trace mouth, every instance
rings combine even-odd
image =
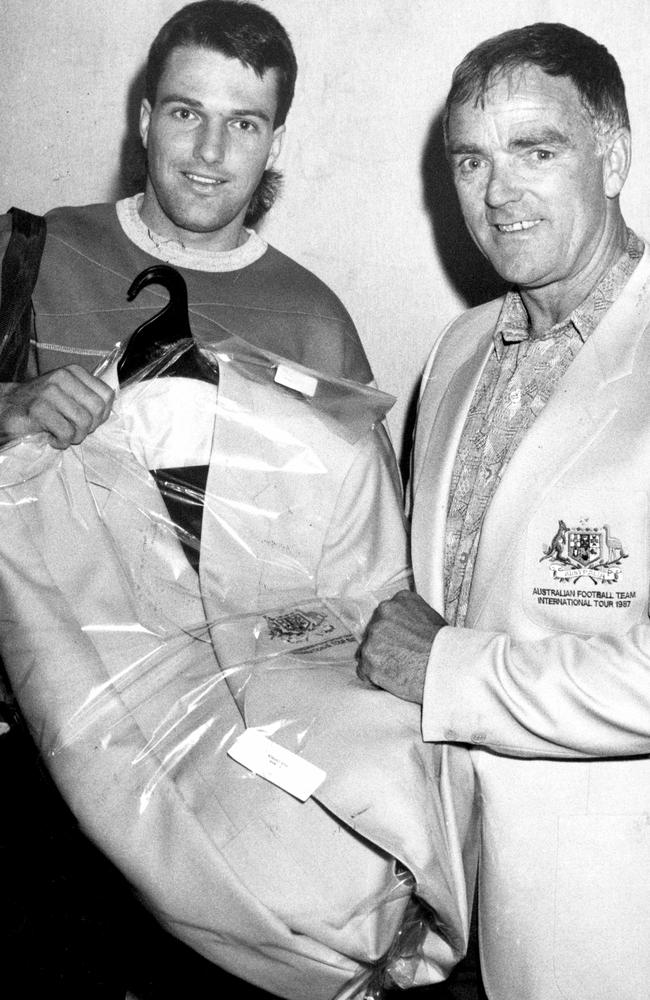
[[[525,231],[535,228],[543,220],[539,219],[532,219],[530,220],[521,220],[510,223],[494,223],[495,227],[499,233],[507,234]]]
[[[197,185],[207,190],[214,189],[225,183],[225,179],[196,174],[191,172],[184,172],[184,175],[192,184]]]

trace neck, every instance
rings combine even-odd
[[[531,332],[535,335],[543,335],[554,325],[566,319],[590,294],[604,275],[611,269],[624,252],[627,244],[627,227],[620,213],[613,227],[607,229],[587,266],[576,275],[571,275],[563,281],[536,288],[520,288],[519,292],[529,317]]]
[[[248,234],[243,225],[244,211],[221,228],[204,232],[189,229],[173,222],[161,207],[149,183],[147,183],[139,212],[142,222],[147,226],[153,240],[161,243],[175,241],[184,249],[208,252],[226,252],[234,250],[245,243],[248,238]]]

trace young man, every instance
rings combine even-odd
[[[233,334],[275,353],[327,373],[367,382],[373,377],[352,321],[339,300],[318,278],[269,245],[249,227],[271,206],[279,179],[273,167],[279,154],[298,69],[290,39],[275,17],[255,4],[221,0],[206,0],[183,7],[163,26],[151,47],[139,127],[148,161],[145,192],[112,205],[56,209],[47,214],[47,239],[33,300],[35,319],[31,382],[5,387],[0,399],[0,440],[46,429],[56,448],[79,442],[109,415],[113,394],[91,374],[99,359],[160,307],[160,297],[147,292],[130,306],[125,295],[137,273],[160,261],[176,266],[187,282],[193,333],[198,339]],[[11,223],[8,216],[0,219],[0,250],[6,246]]]
[[[102,357],[159,308],[164,299],[146,290],[130,305],[125,295],[136,274],[156,263],[170,263],[182,273],[188,288],[192,332],[197,339],[234,336],[328,374],[369,382],[372,374],[352,320],[338,299],[318,278],[269,245],[251,228],[272,203],[279,177],[274,171],[294,90],[297,63],[289,37],[275,17],[256,4],[209,0],[184,6],[162,27],[150,50],[140,126],[148,161],[145,191],[118,203],[55,209],[47,214],[47,239],[33,298],[34,328],[28,381],[0,386],[0,444],[26,433],[48,432],[54,448],[79,443],[109,416],[113,392],[91,373]],[[240,993],[245,987],[157,929],[154,919],[135,907],[120,875],[75,834],[74,822],[39,774],[31,774],[31,749],[16,729],[0,738],[17,745],[8,762],[13,779],[3,803],[16,822],[2,824],[0,850],[12,859],[5,864],[3,936],[26,991],[42,992],[57,984],[71,997],[123,998],[127,982],[141,999]],[[4,253],[12,225],[8,216],[0,218],[0,252]]]
[[[399,696],[423,704],[423,738],[449,743],[447,763],[459,808],[465,793],[454,769],[470,755],[480,794],[479,928],[485,984],[490,1000],[634,1000],[648,991],[650,918],[650,672],[648,521],[650,413],[646,397],[650,364],[650,264],[648,248],[625,224],[618,201],[630,163],[630,136],[624,89],[617,64],[603,46],[564,24],[536,24],[490,39],[468,54],[456,71],[446,107],[447,151],[464,217],[475,243],[513,289],[503,298],[463,314],[443,333],[426,369],[419,411],[413,481],[412,554],[418,595],[402,594],[381,607],[369,629],[359,673]]]

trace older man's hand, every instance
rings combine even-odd
[[[359,649],[357,673],[359,677],[405,700],[422,704],[426,671],[432,644],[439,630],[448,623],[418,595],[405,589],[388,600],[380,603],[368,625],[364,639]]]

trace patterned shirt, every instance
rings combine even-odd
[[[470,407],[455,460],[447,514],[445,562],[445,616],[449,624],[464,625],[483,519],[509,460],[525,434],[548,401],[571,362],[623,289],[643,254],[644,243],[629,229],[625,252],[581,304],[565,319],[540,336],[531,334],[526,309],[518,292],[512,289],[506,295],[494,333],[494,348],[486,364]]]

